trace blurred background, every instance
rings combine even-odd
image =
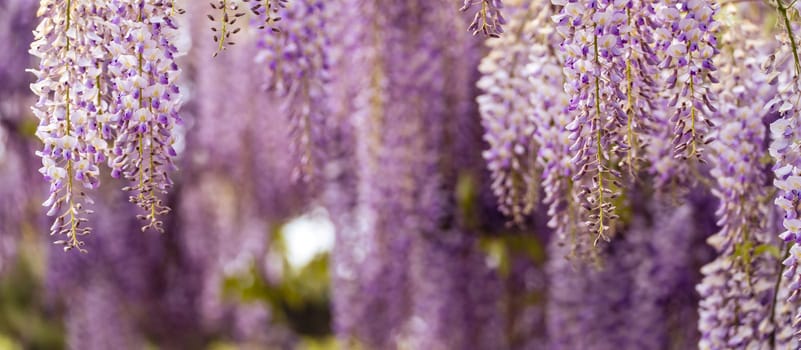
[[[293,151],[292,106],[266,88],[265,32],[249,27],[249,14],[235,44],[212,59],[218,46],[212,41],[206,1],[178,2],[188,12],[180,17],[181,87],[185,95],[177,144],[179,170],[171,174],[176,184],[164,199],[173,211],[165,217],[165,233],[141,232],[136,209],[121,189],[125,184],[103,172],[90,221],[95,231],[86,238],[88,253],[63,252],[47,234],[50,223],[42,206],[48,188],[38,171],[42,161],[33,153],[42,146],[34,135],[38,122],[31,112],[33,75],[24,70],[37,64],[28,53],[38,2],[33,0],[0,0],[0,349],[553,349],[545,339],[546,308],[573,324],[595,320],[597,327],[579,337],[588,341],[636,326],[633,312],[659,317],[661,324],[647,330],[665,347],[627,347],[685,349],[696,341],[694,283],[698,280],[697,267],[710,256],[703,244],[714,205],[704,198],[693,201],[694,211],[648,207],[640,211],[674,213],[688,225],[681,256],[634,239],[615,244],[605,255],[655,254],[674,263],[656,270],[679,276],[657,285],[660,273],[636,268],[631,256],[612,272],[585,271],[560,260],[546,267],[549,255],[559,255],[561,247],[550,247],[544,207],[520,230],[497,212],[481,153],[485,148],[476,101],[479,59],[487,52],[482,39],[466,32],[470,16],[457,13],[461,1],[414,1],[420,8],[416,16],[388,11],[378,19],[361,24],[381,2],[334,1],[328,29],[333,39],[325,44],[331,64],[325,159],[320,183],[299,181]],[[292,33],[303,33],[303,14],[289,12],[283,45],[294,45]],[[640,227],[652,227],[664,224],[643,213]],[[635,309],[632,301],[654,298],[649,310]],[[357,112],[378,104],[370,122]],[[624,340],[610,336],[609,347],[597,343],[596,349],[612,348]],[[548,275],[565,277],[549,291]],[[380,90],[384,93],[368,96],[362,90]]]

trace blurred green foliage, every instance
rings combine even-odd
[[[30,349],[55,350],[64,348],[64,335],[61,319],[55,311],[46,307],[44,300],[42,280],[34,271],[35,262],[30,261],[30,255],[25,252],[31,247],[25,247],[20,250],[16,264],[0,280],[0,349]]]
[[[325,339],[331,335],[330,320],[329,293],[330,285],[328,272],[329,256],[328,252],[318,254],[304,266],[294,267],[289,263],[284,236],[283,227],[278,227],[273,232],[270,242],[270,251],[267,255],[277,257],[281,264],[280,281],[268,281],[258,266],[253,264],[247,273],[228,277],[224,284],[224,292],[229,297],[248,302],[262,302],[268,305],[277,319],[288,324],[293,331],[302,336],[314,338]]]

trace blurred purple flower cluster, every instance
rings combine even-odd
[[[7,0],[0,0],[0,294],[27,263],[39,267],[44,311],[57,317],[67,347],[75,349],[213,348],[222,343],[250,350],[332,346],[347,349],[789,349],[798,347],[801,246],[799,124],[798,4],[784,0],[764,4],[697,0],[222,0],[216,1],[90,0],[40,0]],[[291,225],[310,215],[331,220],[333,247],[294,266]],[[0,299],[0,341],[11,332]],[[58,246],[44,240],[48,227]]]

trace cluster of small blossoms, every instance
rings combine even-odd
[[[714,86],[714,91],[719,97],[716,112],[711,116],[717,127],[710,145],[713,152],[710,156],[712,166],[710,174],[717,184],[711,191],[721,200],[717,214],[721,230],[711,244],[720,251],[728,251],[732,244],[740,244],[748,240],[748,233],[764,231],[770,211],[766,204],[764,157],[765,153],[766,131],[763,121],[765,114],[762,107],[771,98],[776,95],[776,86],[767,82],[768,76],[759,72],[760,59],[769,48],[760,37],[759,29],[749,23],[731,23],[721,37],[725,52],[717,57],[717,64],[728,79]]]
[[[535,162],[536,146],[534,142],[535,124],[530,117],[534,113],[532,103],[540,102],[529,96],[539,86],[530,82],[526,74],[529,47],[537,43],[533,35],[534,25],[533,17],[540,13],[535,5],[515,12],[508,26],[511,30],[501,38],[486,40],[491,51],[482,59],[478,70],[483,74],[476,85],[485,93],[477,98],[482,124],[485,131],[484,138],[490,147],[483,154],[490,172],[492,189],[497,198],[500,211],[518,224],[522,223],[535,207],[539,190],[539,176]]]
[[[772,83],[778,84],[778,95],[765,104],[765,112],[778,114],[778,118],[770,125],[771,137],[769,152],[774,162],[774,185],[778,191],[775,203],[784,213],[783,224],[784,230],[779,236],[789,247],[789,253],[783,262],[784,270],[783,277],[786,281],[781,294],[786,297],[787,304],[798,305],[801,292],[801,272],[798,267],[801,263],[801,211],[801,153],[798,141],[801,137],[801,127],[797,118],[801,113],[801,102],[797,99],[801,92],[801,61],[798,54],[799,27],[791,22],[791,18],[799,13],[781,0],[776,3],[779,15],[779,25],[784,31],[777,38],[781,44],[763,65]],[[796,311],[792,324],[796,338],[801,328],[801,312]]]
[[[213,55],[216,56],[230,45],[232,47],[235,43],[232,36],[240,32],[241,28],[237,26],[237,20],[246,14],[241,9],[240,2],[249,2],[249,0],[213,0],[208,3],[212,9],[217,12],[216,17],[209,13],[207,17],[214,25],[209,29],[214,33],[213,40],[217,45],[217,49]]]
[[[625,8],[625,22],[616,29],[612,29],[612,33],[618,30],[623,47],[622,57],[625,63],[624,73],[625,77],[624,85],[621,90],[625,92],[625,100],[619,102],[619,108],[626,114],[625,128],[621,131],[625,155],[620,162],[620,168],[626,168],[628,175],[636,175],[645,152],[641,149],[648,144],[648,136],[655,132],[654,124],[660,108],[657,97],[660,84],[658,67],[659,59],[654,47],[654,32],[660,23],[654,20],[655,14],[655,9],[652,1],[644,0],[627,0],[613,5]]]
[[[130,199],[148,212],[144,218],[150,221],[145,227],[161,228],[156,216],[167,211],[157,196],[170,185],[166,172],[172,165],[170,158],[175,155],[172,145],[171,129],[178,118],[179,93],[175,82],[179,70],[174,61],[176,50],[172,43],[172,32],[176,27],[171,15],[174,9],[164,3],[110,1],[70,0],[66,1],[42,1],[39,12],[41,19],[30,52],[41,59],[39,68],[32,71],[38,79],[30,88],[40,97],[33,109],[40,121],[36,134],[45,144],[39,153],[44,165],[40,171],[51,184],[50,196],[44,204],[56,218],[51,228],[51,235],[64,234],[66,238],[55,243],[64,244],[65,250],[75,248],[82,250],[83,244],[79,237],[90,232],[84,215],[92,212],[84,207],[91,202],[83,190],[98,188],[100,173],[99,165],[108,161],[113,176],[125,175],[129,180],[138,182],[132,189],[135,193]]]
[[[316,177],[324,141],[323,130],[326,123],[327,92],[326,85],[329,79],[329,40],[326,34],[327,12],[325,3],[320,0],[296,0],[285,5],[280,3],[280,10],[276,13],[288,22],[280,32],[262,36],[258,44],[259,50],[256,56],[256,62],[266,67],[266,83],[268,91],[278,99],[288,117],[293,138],[292,150],[297,160],[297,167],[292,177],[308,182]],[[261,27],[265,17],[271,14],[266,10],[255,23]]]
[[[700,349],[768,349],[772,337],[774,327],[770,316],[773,302],[776,268],[776,261],[765,254],[754,256],[746,263],[740,259],[733,259],[731,255],[723,254],[701,269],[704,279],[696,288],[700,296],[698,328],[702,335],[698,345]],[[766,238],[764,234],[759,238],[754,237],[754,241],[763,243]]]
[[[564,6],[561,12],[553,18],[556,23],[556,29],[563,37],[562,48],[564,52],[564,72],[566,79],[564,90],[571,97],[568,112],[571,116],[571,121],[566,127],[570,131],[572,160],[578,170],[574,175],[574,190],[590,213],[585,224],[596,236],[595,240],[609,240],[614,231],[615,222],[617,218],[614,201],[619,195],[621,174],[618,167],[626,148],[624,133],[627,117],[620,103],[626,96],[621,87],[626,79],[624,75],[626,65],[624,41],[620,37],[621,27],[625,26],[627,18],[625,8],[616,2],[582,0],[571,2],[556,0],[555,5]]]
[[[331,52],[332,68],[332,80],[337,86],[331,89],[331,119],[339,121],[340,145],[334,149],[336,162],[329,165],[329,169],[335,169],[333,181],[329,180],[323,200],[336,228],[335,244],[331,253],[331,289],[332,329],[338,339],[351,339],[372,317],[365,308],[364,296],[361,292],[360,272],[368,266],[364,254],[359,254],[369,239],[366,230],[359,229],[360,220],[353,219],[364,212],[357,201],[370,186],[359,181],[363,168],[352,166],[357,156],[367,159],[370,150],[367,144],[359,141],[357,130],[372,129],[369,121],[372,113],[370,108],[358,108],[357,106],[369,105],[375,91],[363,87],[370,86],[376,74],[364,74],[365,62],[370,62],[379,51],[375,45],[364,45],[375,33],[375,25],[370,21],[377,12],[375,1],[343,0],[333,11],[331,25],[328,30],[332,37],[338,38]]]
[[[716,109],[713,105],[715,99],[714,94],[710,89],[712,83],[718,83],[715,74],[716,68],[712,60],[718,52],[715,34],[718,25],[714,18],[715,10],[713,3],[708,0],[666,0],[658,3],[656,10],[656,19],[661,25],[655,29],[654,34],[656,40],[655,47],[661,58],[659,69],[669,69],[670,73],[666,78],[663,87],[671,109],[670,120],[673,127],[673,144],[676,157],[698,161],[703,161],[702,155],[703,147],[708,141],[707,131],[712,124],[709,119]]]
[[[339,18],[350,22],[361,33],[364,45],[351,54],[363,68],[352,71],[353,77],[360,80],[362,89],[353,101],[351,116],[356,135],[355,160],[359,179],[356,217],[360,217],[352,239],[360,241],[358,250],[354,252],[354,261],[365,261],[350,269],[354,286],[345,285],[344,277],[337,276],[338,284],[357,291],[361,302],[353,305],[346,316],[348,320],[338,325],[340,337],[359,340],[368,348],[394,348],[410,321],[418,322],[412,318],[414,289],[411,285],[410,257],[412,244],[418,239],[431,239],[444,233],[443,228],[453,225],[447,192],[449,184],[443,181],[448,159],[445,123],[468,119],[448,114],[446,84],[447,54],[442,36],[452,33],[452,15],[444,2],[416,0],[406,2],[384,1],[377,2],[365,1],[359,12],[348,14],[356,18]],[[453,129],[458,130],[462,125],[454,124]]]
[[[785,325],[792,325],[799,309],[797,300],[788,299],[792,292],[790,285],[795,282],[781,275],[781,280],[778,286],[778,290],[774,291],[776,304],[775,307],[775,332],[774,336],[776,348],[789,349],[799,349],[799,344],[798,337],[796,333],[796,327],[788,327]]]
[[[532,21],[530,25],[535,26],[537,32],[533,33],[534,40],[528,47],[529,57],[525,72],[529,80],[530,90],[529,99],[532,111],[528,116],[530,122],[536,126],[534,139],[538,147],[536,155],[538,166],[542,168],[541,180],[545,196],[543,200],[548,207],[549,227],[555,230],[558,238],[563,241],[571,234],[571,241],[577,243],[575,235],[575,210],[578,206],[574,205],[572,193],[572,175],[576,170],[572,162],[570,133],[565,127],[572,121],[568,112],[569,97],[562,89],[565,81],[558,47],[561,39],[557,33],[547,26],[542,26],[543,21]],[[550,6],[545,6],[541,11],[544,21],[549,21],[554,9]]]
[[[276,25],[282,18],[280,14],[281,9],[285,8],[289,0],[254,0],[254,4],[251,8],[252,13],[261,19],[262,19],[262,23],[259,24],[258,29],[264,29],[268,27],[274,32],[279,32],[280,30]]]
[[[774,320],[771,316],[773,311],[778,258],[758,251],[772,244],[774,240],[768,233],[771,214],[764,185],[767,177],[764,165],[766,129],[763,123],[766,114],[762,106],[777,93],[775,84],[770,84],[768,76],[760,72],[761,57],[771,49],[761,37],[759,28],[747,22],[731,20],[736,12],[734,5],[724,8],[721,37],[722,53],[716,56],[716,66],[729,78],[713,87],[718,98],[717,109],[712,116],[718,129],[711,136],[715,139],[710,143],[712,168],[709,174],[716,180],[712,192],[720,201],[716,216],[720,230],[707,240],[720,255],[701,269],[705,279],[696,287],[700,295],[698,328],[702,336],[699,343],[700,349],[740,348],[767,349],[773,341]]]
[[[30,86],[39,99],[32,109],[40,121],[35,135],[44,142],[44,148],[36,153],[42,158],[43,167],[39,170],[50,183],[50,195],[43,205],[49,208],[47,215],[56,217],[50,229],[50,235],[65,235],[64,239],[57,239],[56,244],[63,244],[65,250],[76,248],[83,251],[83,243],[79,237],[90,232],[85,215],[92,212],[84,206],[92,202],[84,191],[97,188],[99,184],[99,164],[105,161],[108,134],[102,132],[102,118],[97,111],[102,107],[100,77],[106,55],[102,48],[102,39],[97,33],[105,24],[104,12],[100,5],[93,1],[70,0],[66,1],[42,1],[38,14],[42,19],[35,32],[35,40],[31,46],[31,53],[41,60],[39,68],[32,70],[38,80]]]
[[[674,134],[670,116],[671,111],[668,106],[669,100],[658,96],[651,102],[655,107],[650,117],[645,122],[648,130],[642,139],[646,146],[642,151],[647,164],[644,172],[650,176],[654,188],[664,195],[677,196],[685,195],[687,191],[685,186],[692,183],[687,179],[687,174],[691,171],[689,163],[685,160],[676,157],[672,140]]]
[[[175,61],[178,49],[174,44],[177,26],[173,15],[177,11],[167,3],[142,1],[134,3],[122,2],[110,2],[109,8],[114,14],[113,41],[106,46],[113,58],[108,64],[109,79],[112,87],[110,93],[111,103],[109,109],[116,134],[109,162],[112,177],[123,177],[132,184],[124,189],[131,192],[130,201],[146,212],[138,217],[146,222],[142,230],[152,228],[158,231],[164,231],[159,216],[167,213],[170,209],[164,205],[161,196],[173,184],[167,173],[174,168],[173,159],[177,154],[173,146],[174,141],[173,130],[176,124],[181,122],[178,112],[181,104],[180,91],[176,82],[181,71]]]
[[[498,37],[504,32],[503,25],[507,23],[501,10],[503,6],[502,0],[464,0],[463,6],[459,10],[463,12],[468,10],[479,3],[480,7],[476,12],[472,21],[468,28],[475,35],[481,33],[487,36],[494,37]]]

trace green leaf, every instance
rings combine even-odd
[[[767,244],[762,244],[758,246],[754,249],[754,255],[759,255],[767,253],[777,259],[777,260],[782,259],[782,254],[780,248],[774,245],[769,244],[765,243]]]

